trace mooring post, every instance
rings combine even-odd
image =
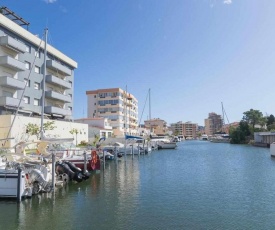
[[[84,173],[88,172],[87,171],[87,154],[85,150],[83,154],[84,158]]]
[[[21,185],[22,175],[22,171],[21,167],[18,167],[18,174],[17,189],[17,202],[21,202],[21,197],[22,199],[21,194]]]
[[[55,189],[55,166],[56,162],[54,161],[56,161],[55,152],[52,152],[52,190],[54,193]]]
[[[103,153],[103,168],[105,171],[105,151],[103,150],[102,149]]]

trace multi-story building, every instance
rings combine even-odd
[[[171,125],[171,129],[174,135],[179,136],[183,136],[183,123],[184,122],[180,121],[176,123],[172,123]]]
[[[179,121],[179,122],[171,124],[171,128],[173,132],[173,134],[179,136],[183,136],[187,139],[195,139],[197,137],[197,133],[198,125],[189,121],[189,122],[184,123],[181,121]]]
[[[124,134],[137,135],[138,131],[137,129],[138,123],[138,101],[133,95],[126,91],[119,88],[110,88],[106,89],[101,89],[86,91],[87,99],[87,104],[88,118],[93,117],[104,117],[109,119],[115,136],[123,136]]]
[[[44,41],[24,28],[5,16],[5,12],[9,13],[9,17],[13,16],[18,22],[20,18],[6,8],[3,8],[3,14],[0,14],[0,114],[12,114],[18,106],[22,109],[19,112],[23,114],[41,114],[42,102],[43,75],[45,69],[45,99],[44,110],[45,114],[53,117],[57,117],[65,119],[72,119],[73,99],[73,89],[74,69],[77,68],[77,63],[53,47],[47,44],[46,68],[44,68]],[[24,100],[19,104],[21,98]]]
[[[77,63],[73,60],[52,46],[45,43],[45,39],[41,39],[24,28],[30,24],[5,7],[2,7],[0,17],[0,115],[13,115],[18,108],[18,116],[29,117],[41,117],[42,110],[49,119],[68,120],[72,121],[74,69],[77,68]],[[9,133],[6,129],[12,124],[10,123],[1,128],[0,138],[7,138],[6,134]],[[21,130],[16,130],[13,134],[23,131]],[[8,118],[9,122],[12,119]]]
[[[159,118],[153,118],[155,119],[145,120],[144,122],[145,128],[150,129],[151,132],[157,135],[163,135],[167,134],[168,131],[167,122]]]
[[[223,120],[221,116],[213,112],[211,114],[210,112],[207,119],[205,119],[205,133],[208,135],[212,135],[216,133],[216,132],[220,132],[222,128],[223,124]]]
[[[183,123],[183,136],[187,139],[196,139],[197,137],[197,133],[198,125],[195,123],[193,123],[189,121],[190,122]]]

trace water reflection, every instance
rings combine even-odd
[[[271,158],[267,149],[232,145],[214,144],[194,141],[181,143],[178,149],[173,151],[158,151],[146,156],[134,157],[129,156],[119,161],[106,162],[105,169],[98,173],[92,173],[90,179],[78,184],[71,183],[67,186],[57,190],[54,194],[46,193],[35,196],[31,199],[22,201],[19,205],[14,201],[0,201],[0,229],[99,229],[229,229],[274,229],[275,225],[273,202],[275,198],[275,182],[275,161]]]

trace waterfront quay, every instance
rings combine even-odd
[[[275,211],[274,203],[275,195],[275,159],[270,157],[269,149],[255,147],[247,145],[234,145],[226,143],[213,143],[206,141],[182,141],[175,150],[164,150],[154,151],[146,155],[123,157],[119,160],[106,162],[105,169],[92,173],[89,179],[80,183],[71,183],[53,193],[43,193],[18,203],[12,200],[0,200],[0,229],[111,229],[248,229],[275,229],[275,223],[274,217]]]

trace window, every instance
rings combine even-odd
[[[34,85],[34,89],[39,90],[40,88],[40,83],[35,82]]]
[[[69,97],[72,98],[72,94],[68,94]]]
[[[36,66],[35,67],[35,73],[40,73],[40,67]]]
[[[39,51],[35,51],[35,57],[40,58],[40,52]]]
[[[29,80],[25,78],[24,81],[26,86],[29,87],[30,87],[30,80]]]
[[[34,99],[34,104],[35,106],[39,106],[39,99],[34,98],[36,99]]]
[[[72,107],[70,106],[68,106],[68,108],[71,112],[72,111]]]
[[[96,105],[96,103],[93,104]]]
[[[30,97],[24,96],[24,100],[25,104],[29,104],[30,102]]]
[[[96,98],[96,95],[94,95],[94,98]]]
[[[26,45],[26,52],[31,53],[31,47],[28,45]]]
[[[30,69],[31,67],[31,63],[30,63],[26,61],[25,64],[26,69]]]

